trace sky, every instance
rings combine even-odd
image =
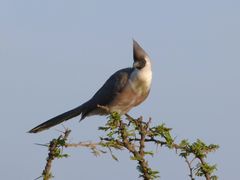
[[[56,129],[64,129],[61,125],[39,134],[30,134],[26,132],[35,126],[52,117],[77,106],[89,99],[101,86],[109,76],[118,70],[132,65],[132,38],[136,39],[148,53],[152,61],[153,67],[153,79],[151,92],[147,100],[139,106],[131,110],[129,114],[136,118],[142,115],[145,119],[151,117],[154,125],[164,123],[169,127],[173,128],[172,133],[176,140],[187,139],[192,142],[199,138],[208,144],[212,143],[220,145],[220,149],[216,152],[209,155],[208,162],[216,164],[218,169],[217,174],[220,179],[235,179],[239,177],[239,161],[240,93],[240,32],[240,1],[234,0],[204,0],[198,1],[182,0],[162,1],[164,0],[140,1],[135,0],[129,1],[91,0],[87,1],[75,0],[70,1],[62,0],[0,0],[0,103],[1,125],[0,138],[1,146],[0,150],[1,158],[0,169],[1,179],[15,179],[32,180],[40,175],[44,167],[47,154],[47,148],[35,145],[35,143],[46,143],[60,134]],[[116,153],[120,162],[112,160],[110,154],[94,157],[88,149],[69,149],[70,158],[53,161],[53,173],[58,180],[71,179],[87,179],[91,180],[106,179],[137,179],[136,162],[129,160],[129,154],[125,151]],[[184,160],[180,158],[172,151],[161,149],[153,158],[149,158],[150,165],[155,169],[160,171],[161,179],[165,180],[188,179],[188,170]],[[101,134],[97,129],[106,123],[106,117],[98,116],[92,116],[78,124],[79,117],[67,122],[63,125],[72,129],[70,141],[75,142],[91,140],[96,142]]]

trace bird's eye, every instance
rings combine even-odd
[[[133,67],[138,68],[136,69],[141,69],[145,67],[146,61],[144,60],[139,60],[134,62]]]

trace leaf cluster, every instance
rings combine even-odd
[[[205,176],[207,180],[208,179],[217,179],[217,176],[213,174],[216,169],[217,171],[216,165],[209,165],[211,164],[205,162],[205,158],[207,158],[207,154],[211,152],[215,151],[220,147],[217,145],[213,144],[207,145],[202,141],[199,139],[197,139],[197,141],[193,143],[189,143],[188,140],[182,140],[177,147],[178,150],[180,150],[180,152],[179,156],[183,157],[188,164],[188,165],[190,169],[190,174],[192,178],[194,173],[195,176],[201,176],[199,177]],[[192,164],[196,161],[198,161],[194,168],[193,166],[192,168]],[[187,160],[191,157],[192,157],[192,160],[191,161]]]
[[[151,119],[145,122],[142,117],[135,119],[126,114],[127,118],[124,120],[121,119],[120,115],[116,113],[112,113],[108,118],[108,121],[105,126],[98,129],[106,132],[106,137],[101,137],[101,146],[121,150],[124,148],[128,150],[131,154],[130,159],[138,162],[137,168],[140,173],[140,177],[143,177],[143,179],[154,179],[159,177],[159,172],[153,170],[149,167],[148,162],[144,156],[149,155],[154,156],[154,151],[147,151],[145,147],[147,143],[153,143],[157,145],[164,146],[170,149],[175,149],[178,154],[179,151],[179,156],[184,158],[189,168],[191,180],[196,176],[205,176],[207,180],[214,179],[218,178],[213,174],[216,169],[216,165],[211,165],[205,162],[205,158],[207,158],[207,154],[216,150],[220,147],[214,144],[207,145],[198,138],[196,142],[190,143],[184,139],[178,145],[175,141],[171,134],[172,129],[165,126],[165,124],[161,124],[156,126],[150,126],[151,122]],[[112,149],[111,152],[112,155]]]

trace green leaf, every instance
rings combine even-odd
[[[130,156],[130,159],[133,160],[141,161],[142,159],[142,157],[138,156]]]
[[[112,158],[116,161],[119,161],[117,157],[115,155],[111,154]]]
[[[109,130],[109,127],[99,127],[98,130],[106,131]]]
[[[145,155],[149,155],[153,156],[155,154],[151,151],[145,151],[144,153]]]

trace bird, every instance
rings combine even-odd
[[[133,63],[132,67],[124,68],[119,70],[110,76],[100,89],[87,101],[79,106],[59,115],[48,120],[28,131],[30,133],[37,133],[48,129],[63,122],[73,118],[80,115],[82,120],[89,116],[94,115],[108,115],[111,113],[116,112],[121,116],[128,113],[133,107],[137,106],[145,100],[148,96],[151,88],[152,78],[152,74],[151,61],[148,55],[140,45],[133,38]]]

